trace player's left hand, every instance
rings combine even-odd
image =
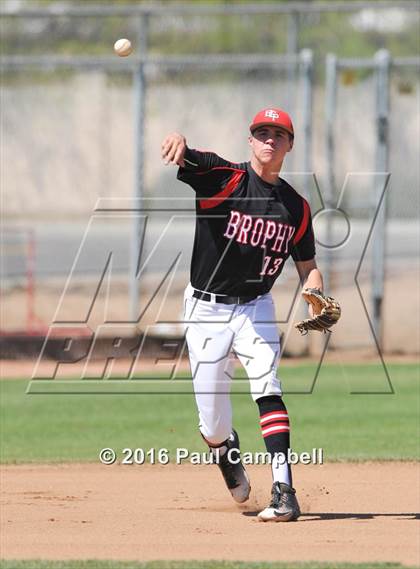
[[[331,297],[325,297],[319,289],[311,288],[307,288],[303,290],[302,294],[309,306],[309,312],[311,318],[298,322],[295,326],[302,334],[306,334],[310,330],[316,330],[325,333],[338,321],[341,315],[341,308],[338,302]]]
[[[311,304],[309,304],[308,307],[308,311],[310,318],[314,318],[315,314],[314,313],[313,305]]]

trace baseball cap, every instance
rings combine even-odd
[[[292,122],[290,117],[284,110],[277,108],[267,108],[258,112],[255,116],[250,126],[250,130],[252,134],[257,128],[265,125],[274,126],[278,126],[282,128],[294,136],[294,131]]]

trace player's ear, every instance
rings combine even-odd
[[[294,137],[289,135],[289,151],[291,151],[293,147],[294,141]]]

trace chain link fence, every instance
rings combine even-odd
[[[369,7],[343,11],[324,11],[273,13],[236,7],[239,13],[176,12],[109,16],[95,4],[95,14],[83,16],[70,6],[63,7],[60,14],[2,15],[2,114],[1,178],[5,242],[11,232],[28,227],[34,232],[34,311],[48,326],[52,318],[98,198],[131,199],[138,188],[138,149],[142,151],[141,188],[144,197],[164,199],[169,208],[174,198],[193,199],[190,190],[175,180],[175,169],[161,166],[160,141],[171,130],[183,131],[192,147],[210,149],[235,162],[249,159],[247,133],[249,121],[258,109],[272,105],[286,108],[295,119],[296,146],[285,162],[283,176],[309,197],[315,213],[321,206],[315,183],[308,173],[315,172],[322,194],[326,192],[328,166],[325,148],[325,54],[319,49],[321,32],[334,23],[334,32],[324,38],[321,49],[340,52],[339,36],[357,32],[362,53],[374,40],[407,55],[418,55],[411,36],[418,20],[418,9],[397,7],[399,27],[389,32],[386,17],[380,18],[382,31],[369,24]],[[390,292],[411,284],[417,265],[419,167],[419,84],[417,68],[392,68],[390,92],[390,182],[387,193],[387,277],[390,283],[385,306],[390,307]],[[342,70],[338,76],[335,167],[336,195],[349,172],[374,172],[375,163],[375,88],[372,70]],[[76,265],[68,302],[68,313],[93,287],[85,283],[97,281],[96,259],[104,240],[111,234],[114,251],[113,277],[117,285],[110,317],[119,318],[128,313],[131,224],[119,217],[96,225],[82,265]],[[1,279],[5,288],[3,329],[10,332],[27,328],[26,262],[11,260],[6,251]],[[179,317],[183,285],[187,282],[193,223],[185,223],[174,240],[183,250],[168,311],[174,317]],[[331,286],[348,289],[348,305],[351,311],[353,279],[361,251],[344,249],[335,253]],[[416,351],[416,337],[392,327],[393,312],[386,310],[385,347],[391,351]],[[288,267],[275,289],[281,319],[287,320],[297,281],[293,267]],[[361,235],[369,221],[372,187],[361,177],[350,194],[357,207]],[[309,132],[305,124],[308,108],[298,47],[316,47],[311,75],[312,97]],[[108,53],[114,40],[122,36],[132,36],[137,53],[123,61]],[[337,347],[359,348],[370,344],[369,331],[361,339],[355,322],[350,335],[337,335]],[[143,130],[139,146],[136,72],[140,61],[144,61],[142,90]],[[148,228],[143,252],[146,257],[161,233],[163,220],[156,219]],[[162,266],[146,273],[143,287],[154,286],[172,253],[164,250]],[[319,265],[329,262],[324,247],[318,246]],[[369,271],[368,253],[361,277]],[[31,55],[30,64],[19,58]],[[243,54],[253,51],[255,58]]]

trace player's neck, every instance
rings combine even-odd
[[[253,156],[251,159],[251,166],[257,175],[267,183],[275,185],[278,181],[280,171],[282,166],[282,162],[278,165],[274,166],[273,164],[262,164]]]

